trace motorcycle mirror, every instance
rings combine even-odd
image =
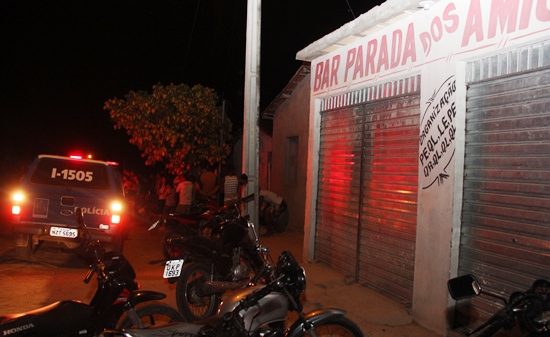
[[[253,193],[247,196],[242,198],[242,202],[247,203],[253,200],[254,200],[255,196],[255,194]]]
[[[89,234],[88,228],[85,223],[82,208],[78,207],[77,207],[75,211],[76,223],[77,221],[78,227],[83,229],[87,240],[91,238],[90,232]]]
[[[148,231],[154,230],[160,223],[160,220],[155,221],[149,228]]]
[[[477,280],[474,275],[468,274],[466,275],[460,276],[452,279],[448,281],[448,286],[449,292],[452,298],[456,300],[478,296],[481,292],[482,288]]]
[[[80,225],[84,222],[83,217],[82,209],[80,208],[76,208],[75,213],[76,218],[76,222]]]

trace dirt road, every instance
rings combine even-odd
[[[86,285],[83,280],[88,270],[88,265],[75,254],[64,247],[55,244],[47,243],[36,252],[31,261],[21,260],[16,254],[11,235],[4,229],[0,234],[0,314],[24,312],[38,308],[59,300],[72,299],[89,302],[92,298],[97,285],[95,280]],[[167,296],[167,303],[176,307],[175,296],[175,287],[162,278],[164,262],[160,247],[161,238],[164,233],[160,230],[148,232],[146,224],[133,226],[130,236],[125,245],[124,254],[136,270],[137,280],[141,285],[141,289],[164,292]],[[293,235],[292,239],[284,241],[295,247],[301,245],[302,235]],[[274,259],[285,247],[279,244],[271,244],[279,248],[271,248]],[[301,253],[296,251],[295,255],[299,258]],[[273,238],[266,238],[274,242]]]
[[[15,313],[36,309],[56,301],[70,299],[79,300],[87,303],[91,300],[97,285],[96,281],[85,284],[83,280],[87,272],[87,265],[74,254],[63,248],[53,245],[47,245],[38,250],[32,261],[22,261],[16,256],[13,241],[8,233],[0,227],[0,314]],[[335,307],[347,310],[348,316],[360,326],[366,337],[435,337],[435,334],[413,323],[409,310],[406,306],[383,296],[359,284],[350,282],[350,278],[318,263],[303,263],[307,277],[307,287],[305,299],[305,311],[326,307]],[[136,270],[137,280],[141,285],[141,289],[158,291],[167,294],[166,303],[176,308],[175,287],[162,278],[164,262],[160,247],[162,231],[147,232],[147,224],[134,226],[124,249],[124,254]],[[296,232],[286,232],[272,237],[261,237],[261,243],[270,249],[274,260],[283,250],[289,249],[301,263],[303,234]]]

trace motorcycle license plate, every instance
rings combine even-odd
[[[76,229],[69,228],[51,227],[50,230],[50,235],[52,236],[61,237],[72,238],[76,238],[78,235],[78,230]]]
[[[163,278],[170,278],[179,277],[184,263],[184,259],[179,259],[177,260],[171,260],[167,261],[164,270]]]

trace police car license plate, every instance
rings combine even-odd
[[[50,235],[52,236],[61,237],[72,238],[76,238],[78,235],[78,230],[76,229],[69,228],[51,227],[50,230]]]
[[[179,277],[184,263],[184,259],[179,259],[177,260],[171,260],[167,261],[164,270],[163,278],[170,278]]]

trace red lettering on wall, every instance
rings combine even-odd
[[[331,78],[330,82],[330,86],[337,85],[338,85],[338,78],[337,76],[340,63],[340,55],[335,55],[332,60]]]
[[[536,14],[536,18],[542,22],[545,22],[550,21],[550,10],[548,9],[547,0],[539,0],[537,1]]]
[[[473,0],[470,2],[470,6],[466,20],[465,26],[464,33],[461,46],[464,47],[468,45],[471,36],[475,35],[476,42],[482,41],[484,37],[483,33],[482,20],[482,15],[481,11],[480,0]]]
[[[458,28],[459,22],[459,16],[456,14],[452,14],[451,12],[457,9],[454,3],[450,3],[445,9],[443,15],[443,21],[452,23],[449,25],[445,25],[445,28],[446,32],[450,33],[454,33]]]
[[[533,0],[524,0],[523,2],[520,19],[519,30],[528,28],[529,23],[530,21],[531,13],[533,2]]]
[[[402,65],[405,65],[407,63],[407,59],[411,58],[411,62],[416,62],[416,57],[415,36],[414,27],[413,23],[410,23],[408,27],[407,32],[404,49],[402,61]]]
[[[403,38],[402,36],[402,32],[399,28],[399,30],[395,30],[393,33],[392,44],[392,49],[390,67],[392,69],[398,66],[399,64],[400,59],[402,50],[402,42]]]
[[[507,33],[511,33],[516,30],[517,14],[519,11],[519,0],[492,0],[490,14],[489,19],[488,38],[496,37],[497,31],[497,25],[500,21],[500,32],[504,32],[504,29],[507,24]]]
[[[321,87],[321,81],[323,70],[323,65],[325,65],[321,62],[318,62],[315,69],[314,86],[314,91],[318,91]]]
[[[386,35],[384,35],[381,40],[380,49],[380,53],[378,59],[378,63],[377,72],[380,72],[382,67],[384,67],[386,71],[389,68],[388,63],[388,50],[387,39]]]
[[[316,91],[324,89],[334,85],[338,85],[338,80],[337,75],[340,63],[340,55],[335,55],[331,60],[327,59],[324,63],[320,62],[316,65],[314,84],[314,91]]]
[[[323,74],[322,73],[321,87],[320,89],[328,88],[329,84],[330,63],[330,60],[327,59],[325,62]]]
[[[377,40],[372,40],[368,42],[366,59],[365,66],[366,70],[366,74],[365,75],[367,76],[372,73],[373,75],[375,72],[375,64],[374,66],[375,57],[377,50]]]
[[[435,17],[432,21],[431,28],[431,34],[435,42],[439,41],[442,37],[443,35],[443,25],[441,20],[439,17]]]
[[[344,78],[344,82],[347,82],[348,77],[348,73],[350,69],[355,66],[356,53],[356,49],[355,48],[351,48],[353,49],[348,50],[346,61]],[[360,45],[359,48],[361,47]]]
[[[363,50],[362,46],[359,46],[357,50],[357,54],[354,72],[353,75],[353,80],[354,80],[358,77],[356,76],[363,77],[364,75]]]

